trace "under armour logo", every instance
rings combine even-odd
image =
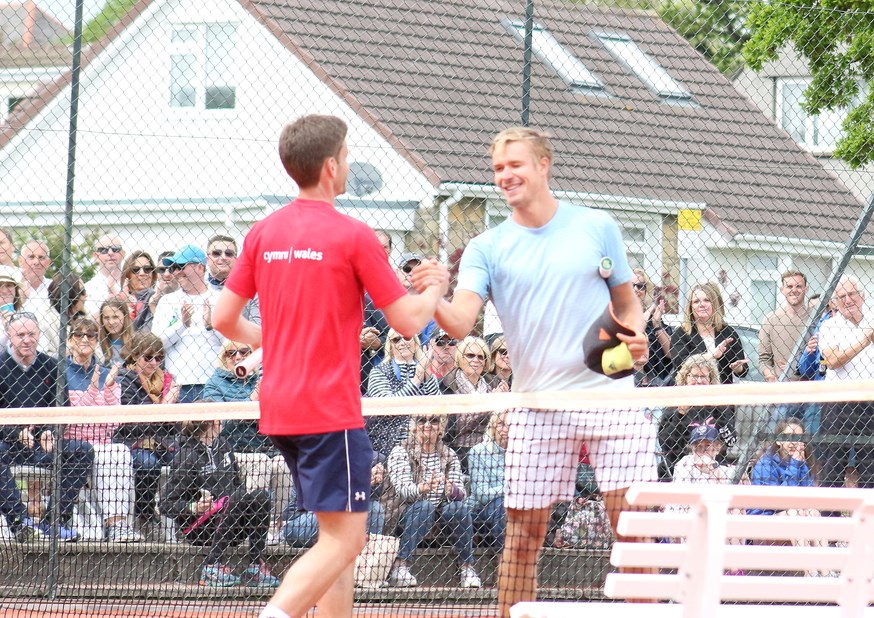
[[[366,493],[362,491],[355,492],[354,499],[356,501],[362,501],[366,500]]]

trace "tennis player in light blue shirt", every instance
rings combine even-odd
[[[553,150],[547,135],[528,128],[512,128],[498,134],[491,145],[494,179],[513,212],[508,220],[471,241],[463,255],[452,303],[444,300],[438,304],[436,318],[442,329],[459,340],[471,331],[487,298],[493,300],[501,321],[514,370],[513,390],[524,392],[558,390],[634,388],[632,376],[615,380],[586,366],[585,336],[612,302],[613,313],[634,335],[617,335],[638,365],[647,359],[647,347],[642,310],[631,285],[632,278],[617,223],[605,212],[556,200],[548,187]],[[656,480],[655,428],[639,410],[557,411],[522,409],[509,413],[510,434],[506,462],[507,532],[498,581],[499,610],[506,617],[513,603],[536,600],[536,558],[545,536],[553,502],[572,499],[580,446],[585,442],[615,530],[620,510],[628,509],[624,491],[635,481]],[[426,260],[413,272],[412,283],[418,288],[445,266]],[[604,273],[598,266],[613,263]]]

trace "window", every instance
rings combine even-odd
[[[600,33],[597,37],[612,56],[629,70],[652,91],[666,101],[680,103],[690,103],[692,99],[691,93],[650,56],[642,51],[635,42],[625,35]]]
[[[549,66],[576,92],[583,94],[590,94],[594,92],[603,92],[603,84],[582,62],[564,47],[545,29],[535,24],[532,29],[532,50],[538,58]],[[524,44],[525,26],[523,22],[513,22],[509,24],[517,36]]]
[[[813,150],[828,151],[833,149],[841,135],[841,126],[849,110],[845,108],[823,111],[817,115],[809,115],[803,108],[804,92],[810,83],[810,79],[780,79],[778,90],[778,106],[780,123],[783,129],[797,142]],[[864,87],[860,87],[852,106],[860,104],[864,95]]]
[[[174,108],[187,108],[213,110],[234,109],[236,102],[236,90],[232,67],[233,53],[236,43],[236,24],[189,24],[173,26],[171,38],[170,78],[170,106]]]

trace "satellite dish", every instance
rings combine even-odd
[[[346,189],[348,193],[357,197],[363,197],[379,191],[383,186],[382,176],[376,167],[368,162],[350,162]]]

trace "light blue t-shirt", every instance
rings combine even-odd
[[[457,288],[475,292],[484,300],[492,298],[503,327],[513,368],[513,392],[528,392],[552,390],[573,390],[596,387],[633,387],[633,377],[615,380],[589,370],[584,361],[583,339],[592,324],[602,314],[610,300],[609,288],[628,282],[632,277],[618,225],[608,213],[560,201],[556,213],[548,223],[538,229],[521,226],[509,219],[470,241],[461,259]],[[603,257],[610,257],[614,264],[612,272],[606,280],[599,274],[599,265]]]

